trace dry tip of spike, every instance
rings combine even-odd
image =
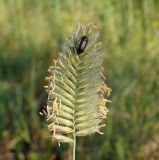
[[[44,86],[45,89],[48,89],[48,86]]]
[[[103,124],[99,125],[100,122],[99,121],[95,127],[96,132],[100,134],[102,134],[104,133],[100,131],[100,127],[101,128],[106,126],[106,124]]]
[[[54,77],[52,76],[48,76],[50,77],[45,77],[45,80],[49,82],[54,80]]]

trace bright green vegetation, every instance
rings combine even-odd
[[[101,130],[106,134],[101,136],[95,135],[77,140],[78,145],[76,159],[89,160],[93,159],[102,160],[140,160],[146,158],[150,160],[159,154],[159,131],[159,62],[159,0],[120,0],[116,1],[110,0],[92,0],[94,1],[83,0],[74,2],[73,0],[60,1],[56,0],[45,1],[41,0],[1,0],[0,3],[0,158],[6,156],[11,156],[11,151],[18,157],[28,156],[30,160],[43,159],[52,159],[58,155],[61,159],[65,159],[70,156],[70,146],[62,145],[60,149],[50,141],[49,133],[43,124],[43,120],[39,113],[46,103],[46,95],[43,86],[47,84],[44,77],[48,76],[47,69],[59,52],[64,41],[70,34],[79,21],[81,23],[87,23],[90,19],[97,25],[100,30],[105,53],[105,61],[103,65],[105,69],[105,75],[107,78],[107,82],[112,89],[111,103],[108,108],[109,110],[106,127]],[[152,144],[155,148],[151,149]]]

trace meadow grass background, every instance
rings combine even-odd
[[[43,118],[38,114],[45,105],[47,96],[43,87],[46,83],[44,76],[48,76],[47,69],[59,52],[64,41],[72,32],[79,22],[86,23],[91,19],[98,27],[101,34],[100,38],[103,42],[103,47],[105,55],[104,66],[108,85],[113,91],[110,98],[112,102],[108,105],[109,111],[108,119],[106,120],[107,126],[102,130],[105,134],[101,136],[95,135],[88,137],[78,139],[77,160],[152,160],[159,159],[159,0],[153,0],[81,0],[77,1],[71,0],[45,0],[1,0],[0,3],[0,160],[20,159],[21,160],[42,160],[46,159],[53,160],[59,160],[70,159],[71,151],[69,145],[63,145],[59,148],[56,144],[52,142]]]

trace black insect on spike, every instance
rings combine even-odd
[[[82,36],[79,42],[79,44],[76,50],[77,52],[77,54],[81,54],[85,49],[88,42],[88,37],[86,36]]]

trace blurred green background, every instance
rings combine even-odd
[[[109,114],[106,121],[107,125],[103,130],[105,134],[101,136],[95,135],[88,137],[78,139],[77,160],[159,160],[159,0],[77,0],[79,1],[70,0],[0,0],[0,160],[10,160],[14,159],[25,160],[58,160],[71,159],[71,149],[69,145],[64,144],[59,148],[56,144],[52,142],[43,118],[38,114],[46,104],[47,96],[43,87],[46,83],[44,76],[48,76],[47,69],[52,63],[52,60],[56,58],[64,41],[72,32],[79,22],[86,23],[91,20],[97,25],[100,31],[105,54],[104,67],[108,86],[112,88],[113,92],[110,98],[112,102],[108,106],[109,110]]]

